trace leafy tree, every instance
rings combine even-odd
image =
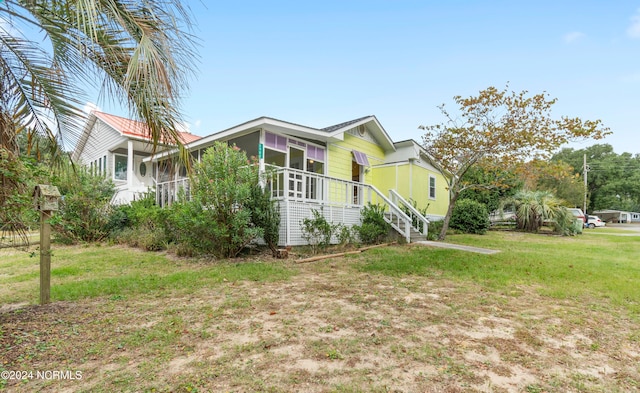
[[[44,168],[33,160],[27,157],[18,157],[11,152],[0,146],[0,245],[7,245],[28,244],[28,230],[37,224],[38,216],[33,208],[31,192],[33,188],[45,174]]]
[[[588,168],[587,189],[589,200],[587,211],[610,209],[640,211],[640,156],[628,153],[616,154],[610,144],[597,144],[586,148],[576,150],[568,148],[563,149],[552,157],[552,162],[565,162],[572,166],[576,176],[582,177],[583,173],[584,155],[586,154]]]
[[[523,189],[528,190],[545,190],[550,192],[558,198],[562,199],[569,206],[582,206],[584,201],[585,192],[582,177],[577,174],[572,166],[562,161],[532,160],[521,165],[518,171],[523,182]]]
[[[454,101],[458,106],[459,116],[455,116],[446,109],[444,104],[439,107],[446,120],[441,124],[419,127],[427,132],[423,137],[425,148],[448,174],[449,207],[445,217],[439,239],[444,239],[455,204],[462,191],[471,188],[489,188],[502,186],[503,179],[499,178],[483,183],[465,182],[465,175],[472,167],[478,166],[488,170],[500,170],[509,171],[521,163],[534,159],[545,159],[562,145],[570,141],[587,138],[600,139],[609,133],[608,129],[603,127],[600,120],[591,121],[565,117],[554,119],[551,115],[551,109],[556,100],[548,98],[546,93],[529,96],[528,91],[508,92],[508,86],[502,90],[491,87],[480,91],[478,95],[465,98],[458,96],[454,97]]]
[[[498,209],[502,200],[515,194],[522,186],[522,181],[516,171],[506,171],[499,168],[492,168],[486,169],[480,166],[470,167],[464,176],[463,182],[467,184],[490,184],[500,178],[500,186],[490,187],[465,188],[459,195],[458,200],[469,199],[476,201],[485,205],[488,212],[494,211]]]

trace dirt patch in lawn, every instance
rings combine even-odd
[[[0,370],[6,378],[0,380],[0,387],[17,392],[135,391],[334,392],[502,392],[639,391],[640,387],[640,326],[623,311],[605,303],[553,299],[539,295],[535,288],[521,287],[495,292],[474,284],[461,284],[436,276],[393,277],[363,273],[354,268],[352,260],[338,259],[296,266],[300,273],[289,280],[274,283],[230,282],[194,291],[155,292],[138,298],[112,297],[76,302],[60,302],[42,307],[32,306],[0,310]],[[19,376],[14,371],[33,372]]]

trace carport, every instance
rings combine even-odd
[[[590,213],[590,214],[599,216],[602,220],[608,223],[631,223],[631,216],[632,212],[623,211],[617,210],[602,210],[600,211],[595,211]]]

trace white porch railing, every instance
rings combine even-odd
[[[291,201],[312,202],[322,207],[327,206],[332,207],[337,206],[362,208],[368,203],[381,205],[387,222],[410,243],[412,219],[393,202],[373,186],[357,182],[340,179],[314,173],[288,168],[271,168],[266,178],[266,185],[270,190],[272,198],[278,200]],[[416,227],[416,231],[421,231]]]
[[[177,200],[181,190],[184,190],[185,196],[188,200],[190,197],[190,186],[188,178],[182,178],[180,179],[156,183],[156,203],[161,207],[167,207]]]
[[[407,201],[399,194],[395,190],[391,189],[389,192],[391,202],[395,205],[398,206],[411,218],[412,226],[415,230],[426,236],[428,235],[428,228],[430,221],[425,217],[411,204]]]

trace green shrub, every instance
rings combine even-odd
[[[485,205],[476,201],[468,199],[461,199],[456,202],[450,221],[450,228],[457,229],[465,233],[480,234],[484,234],[490,226],[489,215]]]
[[[123,243],[135,247],[140,247],[149,251],[154,251],[166,249],[166,246],[170,239],[169,233],[166,228],[166,217],[168,211],[157,206],[155,202],[155,195],[149,192],[139,199],[133,201],[127,205],[121,205],[114,208],[110,216],[108,227],[110,231],[110,235],[113,240],[119,243]]]
[[[561,200],[548,191],[530,191],[524,190],[517,193],[511,198],[507,199],[504,203],[505,206],[514,205],[516,213],[516,225],[517,229],[529,232],[537,232],[545,224],[552,223],[555,232],[564,235],[576,235],[581,229],[580,224],[576,225],[574,216],[563,206]]]
[[[19,156],[0,146],[0,244],[27,244],[29,239],[27,233],[31,229],[38,227],[39,215],[33,208],[32,192],[36,183],[50,183],[46,178],[45,167],[29,157]]]
[[[277,247],[279,239],[280,219],[280,214],[278,206],[275,201],[271,199],[268,189],[262,187],[258,184],[254,184],[251,189],[251,196],[247,206],[251,213],[251,221],[256,228],[261,228],[263,232],[262,236],[266,244],[271,251],[273,256],[277,257]]]
[[[93,174],[84,168],[73,168],[69,166],[61,170],[59,174],[53,177],[52,184],[56,185],[63,196],[59,203],[60,209],[51,219],[51,224],[57,240],[67,243],[74,243],[80,241],[92,242],[104,240],[109,234],[110,217],[113,207],[109,204],[115,189],[111,180],[103,176]]]
[[[382,205],[370,203],[362,209],[361,216],[362,224],[354,227],[362,244],[378,244],[384,242],[388,235],[391,228],[391,226],[384,218],[384,211],[385,207]]]
[[[343,247],[347,246],[348,244],[357,243],[357,233],[354,227],[350,227],[342,224],[336,224],[336,228],[335,232],[338,239],[338,243]]]
[[[137,228],[125,228],[119,231],[115,237],[113,238],[115,242],[128,245],[132,247],[138,247],[148,251],[159,251],[167,248],[167,238],[163,229],[157,229],[146,227],[141,227]]]
[[[433,241],[437,240],[440,233],[442,229],[444,222],[443,220],[440,220],[436,221],[430,221],[428,228],[427,239]]]
[[[211,254],[220,258],[236,257],[245,246],[255,239],[264,235],[264,231],[252,222],[251,201],[252,190],[258,183],[258,167],[249,165],[246,154],[235,147],[229,147],[226,143],[217,142],[203,154],[201,162],[194,165],[194,173],[191,180],[191,200],[173,204],[168,219],[168,229],[175,241],[190,246],[195,254]]]
[[[574,236],[580,233],[581,223],[576,224],[576,220],[582,220],[576,218],[567,208],[563,207],[559,207],[555,214],[553,222],[553,228],[555,233],[560,234],[564,236]]]
[[[313,254],[316,254],[319,250],[324,250],[330,245],[332,236],[337,228],[337,225],[328,222],[321,212],[315,210],[311,210],[313,218],[306,218],[301,221],[302,236],[311,248]]]

